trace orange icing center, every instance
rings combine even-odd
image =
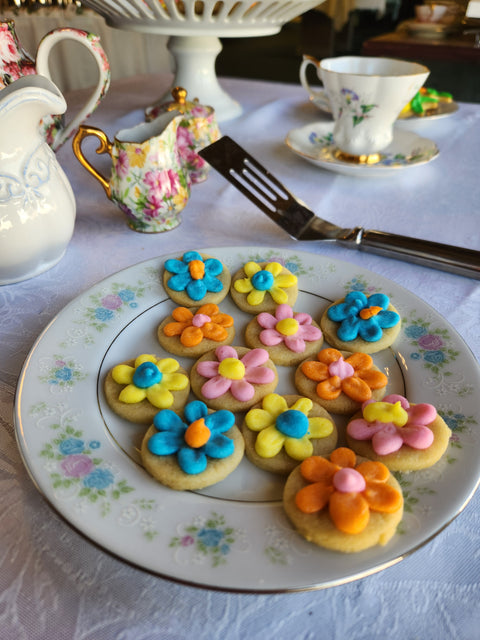
[[[210,429],[206,426],[203,418],[200,418],[189,425],[185,433],[185,440],[188,445],[192,448],[200,448],[208,442],[210,435]]]
[[[189,263],[189,270],[191,277],[195,280],[199,280],[203,279],[205,271],[205,263],[201,260],[194,260]]]
[[[370,306],[372,307],[365,308],[360,310],[359,314],[362,319],[366,320],[376,315],[381,311],[382,311],[382,307],[376,306]]]

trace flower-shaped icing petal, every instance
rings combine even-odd
[[[340,324],[337,330],[337,336],[343,341],[349,342],[359,337],[368,342],[376,342],[382,337],[384,329],[391,328],[399,323],[400,319],[398,314],[388,309],[390,302],[388,296],[379,292],[367,297],[363,292],[355,291],[348,293],[343,301],[330,306],[326,312],[329,319]]]
[[[235,418],[232,412],[225,410],[209,413],[207,406],[203,402],[196,400],[186,405],[184,413],[185,422],[172,410],[163,410],[156,414],[153,423],[157,431],[148,440],[147,447],[152,454],[159,456],[171,455],[176,453],[179,465],[184,472],[191,475],[201,473],[207,468],[208,458],[223,459],[231,455],[234,451],[234,442],[223,433],[227,431],[234,425]]]

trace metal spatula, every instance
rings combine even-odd
[[[402,260],[472,278],[480,279],[480,252],[476,251],[374,230],[366,230],[361,227],[349,228],[342,228],[319,217],[296,198],[267,170],[233,140],[227,135],[198,152],[204,159],[291,236],[298,240],[313,240],[334,241],[344,246]]]

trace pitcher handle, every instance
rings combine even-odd
[[[36,67],[37,73],[45,76],[52,80],[49,68],[49,59],[52,48],[60,41],[71,40],[78,42],[88,49],[94,58],[99,72],[98,83],[89,98],[81,109],[64,128],[56,133],[51,146],[54,151],[58,149],[75,131],[82,122],[94,111],[105,96],[110,85],[111,76],[109,63],[105,52],[100,43],[100,38],[89,32],[73,28],[61,28],[52,30],[43,37],[38,47],[36,58]]]
[[[319,66],[319,61],[311,55],[304,54],[299,73],[300,79],[301,84],[306,91],[312,99],[316,99],[325,100],[325,95],[324,90],[317,90],[313,89],[308,81],[306,74],[309,65],[313,65],[317,70]]]
[[[112,145],[107,136],[102,130],[95,127],[89,127],[84,125],[80,125],[77,132],[74,137],[72,143],[73,150],[75,155],[84,168],[92,174],[101,184],[105,191],[108,198],[111,199],[111,187],[109,182],[85,157],[81,148],[82,142],[85,138],[92,135],[98,138],[100,143],[96,150],[96,154],[108,153],[111,157],[112,153]]]

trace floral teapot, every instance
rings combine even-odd
[[[37,275],[54,266],[62,257],[73,233],[76,209],[73,191],[53,151],[43,137],[38,125],[39,121],[50,113],[62,114],[66,109],[66,102],[59,90],[49,79],[39,75],[27,75],[15,81],[0,92],[0,285],[11,284]]]
[[[93,92],[78,113],[66,124],[62,116],[57,114],[53,115],[49,114],[44,117],[40,124],[43,135],[55,152],[62,144],[74,134],[80,124],[92,113],[105,96],[110,84],[110,67],[105,53],[100,44],[98,36],[75,28],[67,28],[55,29],[46,34],[42,39],[38,47],[35,62],[22,47],[15,32],[15,24],[11,19],[0,23],[0,89],[3,89],[19,78],[25,75],[40,74],[52,80],[49,69],[49,61],[52,49],[57,43],[67,40],[79,42],[92,54],[98,69],[98,82]]]

